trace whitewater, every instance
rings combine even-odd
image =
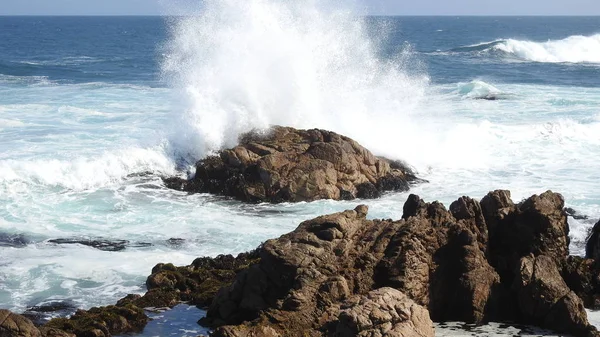
[[[489,23],[477,18],[458,20],[434,18],[362,18],[353,9],[341,9],[315,2],[255,0],[249,1],[223,0],[190,9],[195,15],[174,19],[150,18],[39,18],[0,18],[15,28],[0,33],[0,227],[0,307],[18,312],[51,300],[64,300],[82,308],[110,304],[129,293],[143,293],[146,276],[155,264],[166,261],[185,266],[198,256],[240,253],[293,229],[303,220],[368,203],[371,218],[400,218],[407,193],[388,194],[379,200],[248,205],[208,195],[189,195],[164,188],[161,176],[192,175],[194,161],[221,148],[234,145],[241,132],[276,124],[305,128],[325,128],[350,136],[377,154],[406,161],[428,182],[410,190],[428,201],[439,200],[448,205],[463,194],[480,199],[491,189],[510,189],[514,201],[551,189],[563,194],[567,205],[588,216],[588,220],[570,220],[572,254],[581,255],[588,229],[600,218],[600,162],[600,94],[597,19],[554,21],[555,31],[547,36],[545,19]],[[49,241],[60,238],[86,240],[126,241],[125,250],[107,251],[80,244],[59,245]],[[47,34],[61,30],[54,44],[47,44]],[[71,43],[80,33],[86,37],[74,47]]]

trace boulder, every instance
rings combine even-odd
[[[413,337],[435,337],[435,331],[427,310],[410,299],[400,291],[390,288],[381,288],[370,292],[363,296],[354,296],[346,301],[341,307],[337,322],[334,322],[335,328],[332,336],[341,337],[352,337],[357,336],[361,337],[380,336]]]
[[[36,327],[30,320],[23,316],[15,314],[7,310],[0,309],[0,336],[5,337],[40,337],[42,336],[40,332]]]
[[[543,255],[536,256],[532,255],[521,259],[518,269],[518,276],[512,286],[518,299],[519,307],[524,322],[530,323],[560,332],[568,333],[578,336],[588,336],[596,333],[595,328],[589,325],[583,302],[566,284],[559,273],[554,257]]]
[[[245,202],[288,202],[311,201],[321,199],[333,199],[376,198],[386,191],[405,191],[409,189],[409,183],[419,181],[407,166],[399,162],[377,157],[353,140],[333,132],[315,129],[309,130],[299,130],[288,127],[274,126],[266,132],[253,131],[242,136],[239,145],[233,148],[224,150],[197,162],[195,177],[189,180],[174,178],[163,179],[167,187],[191,192],[210,193],[232,197]]]

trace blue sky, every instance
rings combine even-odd
[[[499,1],[483,0],[407,0],[401,1],[395,0],[358,0],[363,2],[362,6],[370,14],[407,15],[600,15],[600,0],[503,0]],[[181,2],[194,0],[0,0],[0,15],[156,15],[166,13],[164,4],[170,1]]]

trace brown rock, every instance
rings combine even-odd
[[[42,336],[40,332],[30,320],[20,315],[15,314],[7,310],[0,309],[0,337],[40,337]]]
[[[383,191],[409,190],[409,182],[419,181],[406,165],[375,156],[351,139],[329,131],[315,129],[309,130],[297,130],[289,127],[273,126],[267,133],[251,132],[242,136],[237,147],[221,151],[219,155],[206,158],[197,163],[195,177],[188,182],[175,178],[164,179],[168,187],[194,192],[212,193],[233,197],[242,201],[255,202],[311,201],[321,199],[336,199],[372,198],[379,197]]]
[[[575,293],[571,291],[562,278],[553,257],[544,255],[536,256],[532,255],[521,259],[518,271],[518,276],[515,280],[513,287],[517,294],[520,311],[525,322],[562,332],[569,333],[579,336],[588,336],[596,330],[588,324],[586,312],[582,301]]]
[[[338,320],[335,324],[335,330],[332,336],[341,337],[348,337],[359,336],[363,337],[372,336],[420,337],[431,337],[435,335],[433,324],[426,309],[420,306],[399,291],[391,288],[381,288],[370,292],[363,296],[354,296],[342,305]]]
[[[498,297],[497,290],[500,278],[484,257],[485,244],[481,245],[478,240],[486,228],[480,212],[474,212],[472,217],[461,213],[461,220],[457,219],[439,203],[428,203],[412,198],[419,207],[413,207],[413,215],[402,221],[366,220],[366,206],[359,206],[355,210],[320,217],[303,223],[293,232],[265,243],[260,251],[261,259],[259,263],[240,273],[232,285],[221,290],[211,305],[206,318],[201,323],[211,326],[236,325],[240,330],[227,326],[228,331],[245,331],[263,322],[277,331],[286,331],[286,335],[295,336],[302,333],[319,335],[319,331],[330,330],[342,302],[353,296],[363,296],[373,290],[384,287],[396,288],[420,305],[429,309],[433,318],[441,320],[451,319],[479,323],[487,319]],[[466,201],[467,209],[477,209],[477,202]]]
[[[512,204],[509,191],[493,191],[482,199],[481,203],[489,234],[489,259],[491,264],[498,272],[506,284],[512,283],[514,272],[521,258],[530,254],[539,255],[546,255],[553,258],[557,263],[562,265],[568,255],[569,231],[566,214],[563,209],[564,205],[563,197],[559,194],[548,191],[540,195],[535,195],[517,205]]]

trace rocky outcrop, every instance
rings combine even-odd
[[[415,306],[428,309],[432,321],[465,321],[471,323],[508,320],[545,327],[579,336],[591,336],[597,333],[588,323],[582,301],[566,284],[559,271],[567,263],[568,247],[568,229],[562,196],[551,191],[530,198],[518,204],[512,202],[508,191],[493,191],[480,202],[466,197],[460,198],[447,209],[439,202],[427,203],[412,194],[405,204],[403,220],[366,220],[367,206],[359,206],[354,210],[320,217],[302,223],[296,230],[277,239],[268,241],[259,249],[260,261],[238,274],[234,283],[218,292],[201,324],[216,327],[215,336],[298,336],[387,335],[382,331],[410,331],[409,335],[429,334],[411,323],[409,318],[398,320],[389,306],[379,306],[383,298],[390,298],[389,303],[402,302],[401,308]],[[404,295],[415,303],[402,300]]]
[[[409,189],[409,183],[419,181],[406,165],[375,156],[352,139],[329,131],[315,129],[309,130],[299,130],[287,127],[275,126],[265,133],[251,132],[243,135],[238,146],[222,151],[217,155],[198,161],[194,178],[188,181],[177,178],[169,178],[164,180],[167,187],[192,192],[210,193],[227,196],[248,202],[293,202],[323,199],[347,200],[357,198],[376,198],[386,191],[405,191]]]

